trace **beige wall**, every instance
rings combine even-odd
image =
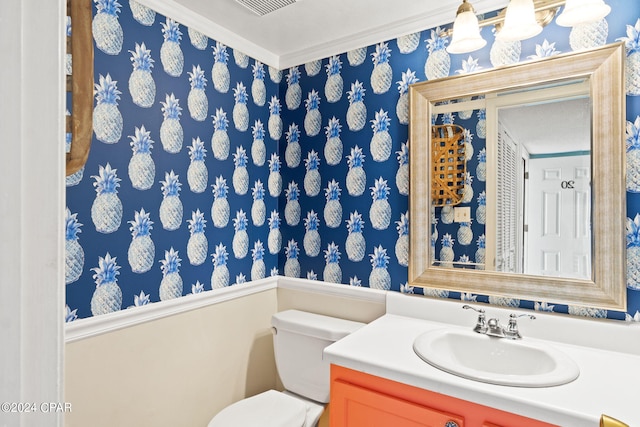
[[[302,281],[292,288],[279,287],[103,334],[66,343],[65,401],[72,403],[72,412],[66,416],[65,424],[69,427],[134,426],[175,427],[206,426],[211,417],[231,403],[271,388],[281,388],[274,361],[270,320],[273,313],[293,308],[368,323],[385,313],[384,297],[368,298],[370,290],[343,295],[328,291],[329,287]]]
[[[276,374],[270,325],[271,316],[277,310],[276,288],[120,330],[66,344],[65,401],[72,403],[72,412],[66,416],[66,425],[70,427],[181,426],[206,426],[212,416],[230,403],[276,386]]]

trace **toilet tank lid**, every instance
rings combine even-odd
[[[355,331],[365,325],[362,323],[313,313],[297,310],[286,310],[272,315],[272,325],[278,330],[284,330],[326,340],[336,341]]]

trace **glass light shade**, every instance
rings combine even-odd
[[[496,35],[496,39],[508,41],[524,40],[535,36],[542,31],[542,27],[537,21],[535,15],[535,10],[533,0],[511,0],[506,10],[506,14],[503,27]]]
[[[556,23],[561,26],[571,27],[582,24],[600,21],[602,19],[610,13],[611,9],[609,5],[605,4],[603,0],[567,0],[562,12],[556,19]]]
[[[468,11],[460,13],[457,15],[453,25],[453,34],[451,43],[446,50],[452,54],[458,54],[471,52],[480,49],[485,46],[487,42],[481,36],[477,17],[473,12]]]

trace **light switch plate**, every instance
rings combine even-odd
[[[469,222],[470,220],[470,207],[454,207],[454,220],[456,223],[465,222]]]

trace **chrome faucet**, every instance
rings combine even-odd
[[[519,332],[517,322],[517,318],[522,317],[527,317],[533,320],[536,316],[525,314],[518,315],[514,314],[510,314],[508,325],[505,327],[501,325],[498,318],[491,318],[487,322],[484,309],[477,309],[468,305],[464,305],[462,309],[471,309],[479,313],[477,322],[474,328],[474,332],[500,338],[517,339],[521,339],[522,337]]]

